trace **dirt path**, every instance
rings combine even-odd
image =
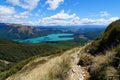
[[[73,60],[71,64],[71,68],[69,72],[68,80],[84,80],[85,74],[84,69],[79,65],[76,64],[78,63],[80,56],[81,52],[84,47],[80,47],[82,48],[79,48],[79,50],[76,50],[74,55],[73,53]]]

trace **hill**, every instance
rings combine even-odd
[[[37,58],[38,57],[53,55],[61,53],[67,50],[77,46],[81,45],[81,42],[80,44],[76,43],[69,41],[71,42],[67,42],[53,43],[47,43],[33,44],[29,44],[21,43],[13,41],[6,39],[4,39],[0,38],[0,80],[2,79],[3,80],[9,76],[19,71],[19,69],[20,71],[22,67],[28,63],[33,59]]]
[[[8,44],[19,43],[8,39],[0,38],[0,44]]]
[[[118,20],[116,21],[111,23],[106,29],[100,37],[91,43],[87,45],[83,52],[84,53],[81,53],[80,59],[78,65],[80,65],[84,67],[86,67],[86,68],[88,71],[91,77],[90,76],[90,80],[119,80],[120,78],[120,34],[119,36],[120,32],[120,20]]]
[[[4,23],[0,23],[0,36],[1,38],[14,39],[20,39],[18,38],[23,39],[31,37],[35,37],[40,35],[39,32],[40,34],[40,29],[35,28],[31,26],[27,26],[19,24],[14,24]]]
[[[85,75],[84,69],[81,67],[77,65],[77,63],[79,59],[79,57],[77,57],[77,56],[81,50],[81,48],[79,47],[77,47],[70,50],[68,50],[64,52],[62,53],[64,54],[51,56],[43,57],[39,57],[33,60],[32,60],[17,73],[14,75],[13,75],[6,79],[7,80],[19,80],[17,79],[22,80],[80,80],[78,79],[83,80],[85,80],[85,76],[82,75]]]
[[[120,20],[118,20],[116,21],[111,23],[103,33],[98,39],[92,42],[91,47],[89,50],[90,53],[96,53],[103,52],[108,49],[114,47],[115,47],[120,44]]]

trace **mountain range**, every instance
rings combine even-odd
[[[18,38],[22,39],[32,37],[40,36],[39,33],[40,33],[40,29],[37,29],[31,26],[27,26],[19,24],[15,24],[5,23],[0,23],[0,37],[10,39],[20,39]]]

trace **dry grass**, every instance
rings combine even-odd
[[[120,76],[117,70],[113,67],[107,67],[105,73],[105,79],[110,80],[111,79],[115,80],[119,80],[119,76]]]
[[[82,55],[81,53],[80,59],[78,63],[78,65],[84,66],[85,67],[91,64],[94,58],[95,57],[88,53],[83,53]]]
[[[32,61],[28,64],[18,73],[8,78],[7,80],[66,80],[67,75],[68,75],[67,73],[71,67],[70,66],[71,61],[72,57],[71,59],[71,54],[75,52],[76,49],[74,49],[66,51],[63,55],[59,55],[58,57],[58,55],[51,58],[52,57],[48,57],[38,58]],[[42,59],[42,63],[41,65],[41,61]]]
[[[70,55],[75,52],[74,50],[70,50],[70,51],[65,52],[62,56],[55,58],[51,64],[49,65],[52,65],[48,67],[50,68],[48,69],[46,74],[40,79],[42,80],[66,80],[66,79],[68,75],[68,73],[66,73],[70,70],[71,66],[70,64],[71,62],[71,56]]]
[[[92,65],[90,65],[89,71],[92,76],[92,79],[95,80],[93,79],[103,80],[107,80],[111,73],[114,77],[117,73],[117,70],[113,67],[111,67],[111,65],[115,57],[116,52],[113,50],[109,50],[111,51],[105,51],[107,52],[103,55],[104,54],[100,55],[97,55],[93,60]],[[119,79],[114,79],[117,80]]]
[[[97,55],[93,60],[93,66],[97,66],[95,67],[100,66],[98,67],[108,65],[112,62],[114,58],[116,53],[115,54],[114,50],[110,50],[112,51],[106,51],[105,55]]]
[[[118,72],[117,69],[112,66],[112,64],[116,56],[115,57],[116,53],[114,49],[112,49],[107,51],[106,50],[105,54],[101,54],[94,56],[88,53],[82,53],[80,57],[79,63],[77,64],[84,66],[89,73],[90,73],[91,77],[92,80],[106,80],[110,77],[108,76],[112,76],[116,78],[115,80],[118,80],[116,76],[117,74],[118,76]],[[111,80],[113,80],[112,78]]]
[[[60,62],[55,64],[55,66],[53,66],[50,70],[48,74],[49,79],[52,80],[66,80],[68,74],[66,73],[69,71],[70,67],[70,57],[63,57],[63,58]]]

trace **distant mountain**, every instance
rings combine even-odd
[[[91,53],[96,53],[103,52],[108,49],[116,46],[120,44],[120,20],[118,20],[116,21],[111,23],[103,33],[101,36],[102,37],[100,37],[96,40],[92,42],[92,45],[89,51]]]
[[[32,27],[33,26],[27,26],[19,24],[12,24],[4,23],[0,23],[0,36],[1,38],[14,39],[20,39],[18,38],[23,39],[31,37],[35,37],[40,35],[39,32],[40,34],[40,29]]]

